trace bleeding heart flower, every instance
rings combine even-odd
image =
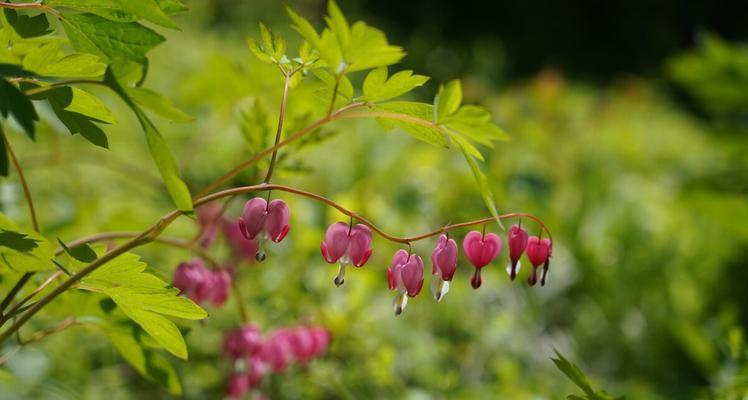
[[[390,289],[401,292],[395,299],[394,304],[395,314],[399,316],[407,305],[407,296],[414,297],[419,294],[423,285],[423,275],[424,267],[423,262],[420,256],[414,254],[410,254],[406,251],[401,249],[394,254],[391,265],[387,270],[388,276],[388,284]]]
[[[245,325],[236,330],[228,332],[224,337],[223,346],[223,352],[225,356],[233,360],[257,354],[260,350],[262,342],[260,332],[256,325],[253,324],[249,325]]]
[[[263,362],[267,364],[275,372],[284,372],[293,360],[293,354],[289,340],[290,332],[286,329],[278,329],[272,333],[268,339],[263,344],[259,354]]]
[[[512,280],[515,279],[521,267],[520,258],[527,245],[528,237],[528,232],[515,223],[510,229],[508,235],[508,242],[510,262],[507,267],[507,272]]]
[[[536,271],[538,266],[542,265],[544,266],[541,279],[541,285],[545,284],[552,244],[550,239],[541,239],[536,236],[533,236],[528,239],[526,252],[529,259],[533,266],[533,270],[528,279],[529,286],[534,286],[537,281]]]
[[[331,340],[331,336],[330,332],[325,329],[321,327],[313,327],[309,329],[309,331],[313,340],[313,352],[314,356],[318,356],[325,353],[328,347]]]
[[[203,285],[207,277],[210,272],[205,267],[202,260],[196,258],[188,262],[180,263],[175,271],[173,281],[173,286],[177,288],[182,292],[188,295],[194,294],[199,286]]]
[[[364,225],[358,224],[352,227],[344,222],[338,222],[331,225],[326,231],[325,238],[320,247],[323,256],[328,263],[334,263],[339,262],[340,265],[338,274],[334,281],[337,287],[344,283],[345,268],[348,264],[352,264],[357,267],[362,267],[367,261],[372,253],[372,235],[370,229]]]
[[[264,198],[256,197],[245,203],[243,214],[238,223],[240,230],[247,240],[260,239],[260,246],[264,240],[269,239],[277,243],[283,240],[290,228],[290,211],[287,205],[284,201],[277,199],[273,200],[268,204]],[[265,253],[259,248],[255,256],[258,261],[262,261],[265,257]]]
[[[433,287],[432,287],[435,299],[439,302],[449,290],[449,283],[452,279],[457,267],[458,248],[456,242],[443,234],[439,238],[431,256],[432,264],[432,273],[434,276]]]
[[[470,231],[463,240],[463,249],[470,262],[476,267],[475,271],[471,280],[471,284],[474,289],[479,288],[482,283],[482,279],[480,275],[480,270],[494,260],[500,252],[502,246],[502,242],[500,237],[493,233],[489,233],[484,236],[480,231]]]

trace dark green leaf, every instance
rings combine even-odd
[[[114,22],[93,14],[83,13],[85,14],[64,15],[62,20],[71,45],[78,51],[97,55],[107,62],[131,60],[140,63],[145,63],[145,54],[154,47],[165,40],[163,36],[135,22],[123,23]]]
[[[9,170],[9,159],[7,149],[5,145],[5,140],[0,140],[0,176],[7,177]]]
[[[108,148],[108,141],[106,135],[99,127],[91,122],[109,123],[113,120],[113,116],[109,110],[95,97],[79,89],[65,86],[49,90],[38,94],[48,100],[53,110],[62,123],[65,125],[71,134],[79,133],[93,144],[104,148]]]
[[[189,191],[185,183],[181,180],[179,171],[175,161],[164,139],[151,121],[139,107],[134,102],[123,88],[119,84],[109,68],[105,75],[105,83],[121,97],[130,107],[136,115],[146,136],[147,143],[152,157],[157,166],[168,191],[179,210],[188,213],[192,213],[192,199]]]
[[[34,77],[34,73],[23,69],[22,66],[13,64],[0,63],[0,77]]]
[[[562,372],[576,385],[589,397],[595,396],[595,393],[590,384],[588,379],[585,375],[579,368],[564,357],[558,350],[554,349],[554,351],[558,358],[550,358],[561,372]]]
[[[85,243],[77,246],[71,249],[58,237],[58,242],[67,254],[81,262],[88,263],[92,262],[97,259],[97,255],[95,251],[89,246]]]
[[[32,250],[38,246],[38,241],[30,238],[25,234],[13,231],[2,229],[0,232],[0,246],[6,247],[21,252],[27,252]]]
[[[49,28],[49,23],[45,14],[41,14],[31,17],[27,15],[19,15],[14,9],[4,9],[6,20],[19,36],[23,38],[29,38],[41,36],[48,34],[52,32]]]
[[[39,118],[31,101],[15,86],[4,79],[0,78],[0,113],[5,119],[11,114],[32,140],[35,138],[35,128],[34,121],[38,121]]]

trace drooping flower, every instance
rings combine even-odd
[[[521,267],[520,258],[526,247],[527,247],[528,236],[528,232],[515,223],[510,229],[508,235],[508,242],[510,262],[507,267],[507,273],[509,274],[511,281],[515,279]]]
[[[264,260],[265,254],[261,248],[262,242],[268,239],[276,243],[280,242],[287,234],[290,228],[290,211],[286,203],[279,199],[272,200],[269,205],[264,198],[259,197],[255,197],[245,204],[242,217],[238,220],[238,225],[245,238],[248,240],[259,239],[258,250],[255,257],[259,261]]]
[[[324,328],[316,326],[309,329],[309,332],[313,340],[313,354],[315,357],[321,355],[325,353],[328,347],[331,340],[331,335],[329,331]]]
[[[484,235],[478,231],[471,231],[465,237],[463,241],[463,249],[468,259],[475,266],[475,271],[471,280],[471,286],[475,289],[480,287],[482,283],[482,279],[479,271],[494,260],[498,255],[502,246],[502,242],[500,237],[493,233],[489,233]]]
[[[419,294],[423,285],[423,275],[424,267],[423,262],[420,256],[413,254],[409,254],[406,250],[400,249],[393,255],[391,266],[387,269],[388,277],[388,283],[390,290],[401,292],[394,300],[394,305],[395,315],[400,315],[407,304],[407,297],[414,297]]]
[[[244,325],[237,329],[229,332],[224,336],[223,347],[223,352],[225,356],[233,360],[258,354],[261,348],[262,340],[259,329],[253,324]]]
[[[541,279],[541,285],[545,284],[552,244],[550,239],[541,239],[537,236],[533,236],[528,239],[526,252],[529,259],[533,266],[533,269],[528,279],[529,286],[534,286],[537,281],[537,276],[536,274],[538,266],[543,265],[543,269]]]
[[[449,238],[443,234],[439,238],[431,256],[432,264],[432,273],[434,276],[433,287],[434,297],[439,302],[449,290],[449,283],[452,279],[457,267],[458,248],[455,240]]]
[[[204,285],[206,278],[210,271],[206,269],[202,260],[196,258],[188,262],[181,262],[175,271],[173,281],[173,286],[181,290],[181,292],[187,294],[190,298],[197,292],[198,287]],[[194,298],[192,299],[200,303],[203,299],[198,300]]]
[[[338,274],[334,281],[337,287],[344,283],[345,268],[348,264],[352,264],[356,267],[362,267],[367,261],[372,253],[372,234],[368,227],[362,224],[358,224],[352,227],[344,222],[338,222],[331,225],[326,231],[325,238],[320,247],[323,256],[327,262],[333,264],[337,262],[340,264]]]

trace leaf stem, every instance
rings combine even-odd
[[[280,142],[284,120],[290,81],[292,74],[284,72],[284,86],[281,101],[279,117],[275,138],[274,151],[272,152],[272,156],[264,182],[269,183],[272,177],[272,176],[277,158],[278,146]]]
[[[39,226],[31,193],[23,171],[17,159],[5,132],[0,126],[0,133],[10,156],[12,162],[18,174],[30,212],[33,228],[37,233],[40,232]]]

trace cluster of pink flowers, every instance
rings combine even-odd
[[[325,353],[329,345],[331,338],[330,333],[323,328],[315,326],[311,327],[301,326],[278,329],[269,333],[264,338],[255,325],[245,325],[226,334],[223,343],[223,353],[233,364],[233,370],[226,388],[226,394],[233,398],[241,398],[250,390],[259,386],[264,376],[271,373],[283,373],[294,362],[305,368],[312,359]]]
[[[223,207],[218,204],[210,204],[197,209],[197,220],[201,227],[201,235],[198,243],[204,248],[210,247],[221,234],[222,234],[232,253],[233,261],[237,261],[255,262],[259,248],[259,241],[255,239],[247,239],[237,223],[231,222],[222,215]]]
[[[188,262],[181,263],[177,268],[174,275],[173,286],[177,288],[194,301],[200,304],[210,301],[214,305],[220,307],[226,302],[231,284],[232,280],[232,276],[227,269],[212,270],[207,269],[202,260],[196,258]]]
[[[222,217],[218,209],[208,209],[199,213],[198,218],[203,226],[203,236],[200,242],[206,245],[214,240],[220,227],[235,256],[241,259],[255,259],[260,262],[267,257],[262,245],[269,240],[275,243],[281,242],[290,231],[290,209],[284,201],[277,199],[270,201],[260,197],[256,197],[246,202],[242,215],[236,223],[230,223]],[[329,226],[320,247],[324,260],[331,264],[340,264],[334,281],[337,287],[345,282],[345,271],[348,264],[361,269],[372,255],[372,231],[364,224],[351,223],[337,222]],[[521,268],[520,258],[524,252],[533,266],[527,281],[533,287],[538,281],[542,286],[546,283],[552,249],[551,239],[535,236],[530,237],[525,229],[515,223],[508,232],[509,262],[505,270],[513,281]],[[409,250],[398,250],[393,256],[387,275],[389,289],[398,293],[394,301],[395,314],[399,315],[407,304],[408,297],[415,297],[421,292],[424,281],[424,261],[419,255],[413,253]],[[184,264],[179,267],[175,276],[175,285],[198,302],[210,299],[216,304],[221,304],[225,299],[224,287],[229,286],[231,275],[220,271],[211,273],[194,260],[191,264]],[[483,232],[475,230],[468,232],[463,239],[461,247],[474,270],[470,283],[475,290],[482,285],[481,270],[496,260],[502,249],[502,239],[495,233],[485,233],[485,227]],[[458,246],[456,241],[443,234],[439,237],[431,255],[433,280],[432,289],[435,299],[440,302],[448,291],[458,265]]]

